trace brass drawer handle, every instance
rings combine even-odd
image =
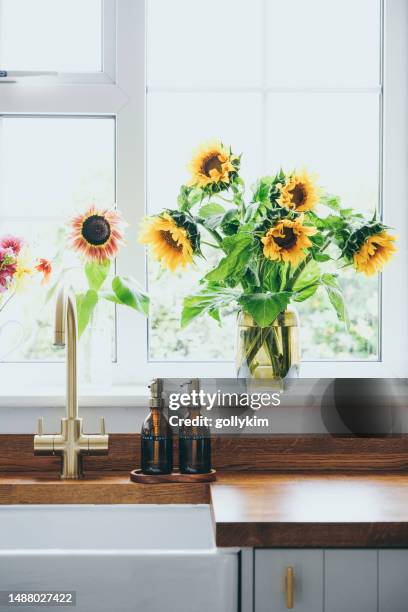
[[[286,570],[285,584],[286,604],[286,609],[294,609],[294,594],[295,582],[294,567],[287,567]]]

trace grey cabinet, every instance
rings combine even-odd
[[[243,608],[243,612],[284,612],[288,610],[286,575],[289,567],[293,572],[293,608],[295,612],[408,612],[408,549],[328,549],[324,550],[288,549],[256,549],[254,553],[254,609],[251,602]]]
[[[335,550],[326,550],[324,554],[324,566],[325,570],[324,585],[324,612],[377,612],[377,550]]]
[[[407,612],[408,608],[408,550],[394,550],[379,550],[379,612]]]
[[[286,579],[288,568],[292,568],[294,577],[293,594],[295,612],[323,612],[323,550],[275,549],[260,549],[255,551],[255,612],[286,612],[288,608],[286,598]]]

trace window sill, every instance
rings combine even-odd
[[[147,386],[142,385],[122,386],[117,385],[108,388],[92,387],[82,388],[78,397],[79,407],[118,407],[131,408],[146,407],[148,398],[148,391]],[[65,392],[64,387],[59,386],[57,387],[29,387],[16,394],[13,389],[3,390],[0,396],[0,408],[33,408],[60,407],[65,406]]]

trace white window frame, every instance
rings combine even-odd
[[[146,285],[146,254],[136,239],[138,225],[146,207],[146,152],[145,0],[104,0],[104,49],[103,72],[93,74],[74,74],[32,78],[23,75],[14,82],[0,82],[0,115],[105,115],[116,117],[116,198],[118,206],[131,226],[127,234],[128,245],[117,258],[118,273],[133,275],[142,285]],[[380,152],[380,200],[383,205],[385,223],[398,228],[399,252],[383,276],[381,298],[381,354],[378,361],[309,361],[302,364],[301,375],[307,377],[406,377],[408,370],[407,342],[408,330],[406,311],[408,306],[407,253],[408,240],[407,173],[408,162],[407,131],[408,76],[406,68],[408,57],[408,4],[403,0],[380,0],[384,15],[382,41],[381,84],[378,93],[382,93]],[[143,384],[153,376],[179,377],[183,376],[234,377],[234,364],[223,362],[148,362],[147,320],[129,309],[117,308],[117,362],[113,364],[113,383],[119,389],[125,385]],[[4,395],[18,395],[21,390],[7,389],[6,381],[22,380],[27,388],[61,384],[66,376],[62,363],[0,363],[0,379]]]

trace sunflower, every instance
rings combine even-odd
[[[277,202],[280,206],[300,212],[308,211],[313,209],[319,200],[320,195],[320,191],[315,182],[315,177],[310,175],[305,171],[298,173],[291,173],[286,179],[285,184],[278,185],[279,195]]]
[[[100,263],[115,258],[118,252],[120,246],[124,244],[123,230],[124,222],[120,214],[114,210],[104,209],[98,210],[95,206],[91,206],[86,212],[73,218],[70,223],[72,230],[69,238],[71,248],[76,251],[83,253],[86,259]]]
[[[154,258],[160,262],[165,267],[174,272],[179,266],[183,268],[193,260],[193,243],[186,229],[178,225],[172,217],[167,212],[159,216],[148,217],[143,220],[141,233],[138,240],[143,244],[147,244],[151,246]]]
[[[394,245],[395,237],[389,234],[385,230],[381,232],[369,235],[353,255],[353,260],[355,268],[369,277],[380,271],[385,263],[390,260],[396,249]]]
[[[265,236],[260,239],[263,245],[263,252],[266,258],[290,263],[296,266],[305,256],[305,249],[309,248],[312,244],[309,237],[317,232],[316,228],[303,225],[303,214],[295,220],[283,219],[278,222],[266,232]]]
[[[230,184],[231,174],[238,170],[239,162],[239,158],[235,156],[218,141],[212,141],[203,144],[194,152],[194,156],[189,165],[189,170],[192,176],[190,184],[202,188],[212,185]]]

